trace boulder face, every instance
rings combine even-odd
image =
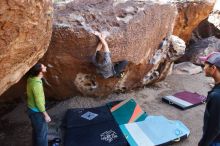
[[[58,99],[62,99],[76,95],[100,96],[104,96],[116,91],[123,91],[128,90],[148,84],[144,79],[147,73],[158,71],[159,75],[154,80],[159,79],[162,72],[166,75],[166,71],[169,70],[170,64],[171,61],[166,64],[167,60],[169,60],[169,54],[168,56],[170,40],[174,24],[175,17],[177,13],[176,8],[173,4],[145,1],[138,1],[128,0],[124,1],[102,0],[87,1],[89,0],[77,1],[55,4],[54,22],[52,39],[48,50],[41,62],[48,66],[48,72],[46,76],[48,82],[51,86],[47,89],[48,93],[47,96]],[[121,60],[127,60],[129,63],[125,71],[125,76],[121,78],[113,78],[105,79],[98,75],[94,66],[91,62],[91,58],[94,53],[99,40],[94,34],[97,31],[103,33],[106,37],[111,52],[112,60],[114,63]],[[158,60],[150,64],[151,58],[155,58]]]
[[[96,46],[99,40],[94,35],[95,31],[101,32],[107,36],[107,40],[113,57],[113,62],[125,59],[137,64],[139,64],[144,57],[147,51],[146,46],[155,45],[151,47],[157,48],[154,41],[158,39],[157,36],[160,35],[162,39],[159,42],[169,34],[163,33],[164,29],[170,32],[172,31],[172,25],[171,25],[175,15],[175,7],[171,5],[165,4],[154,3],[152,7],[152,2],[143,2],[123,1],[112,1],[96,0],[92,2],[84,0],[85,1],[76,1],[65,4],[61,3],[55,5],[54,26],[53,36],[51,45],[53,45],[63,51],[64,49],[70,53],[74,58],[86,61],[89,61],[90,57],[94,54]],[[157,8],[161,8],[162,12],[158,13]],[[162,21],[166,21],[163,25]],[[163,11],[166,14],[161,14]],[[156,23],[162,24],[162,26]],[[145,44],[147,40],[148,44]],[[54,48],[53,46],[49,48]],[[169,12],[169,15],[166,17]]]
[[[0,3],[0,45],[1,49],[0,54],[0,64],[2,69],[0,71],[0,77],[1,81],[0,88],[0,95],[5,91],[12,85],[19,81],[24,74],[43,56],[46,51],[49,44],[52,32],[52,2],[49,0],[38,1],[32,0],[1,0]]]
[[[176,3],[178,10],[178,16],[177,16],[173,34],[180,37],[182,39],[187,43],[190,39],[193,31],[199,24],[202,21],[207,18],[209,14],[212,10],[214,6],[215,2],[215,0],[204,0],[184,1],[183,2],[174,0],[176,1],[173,2]]]

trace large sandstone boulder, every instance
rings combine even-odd
[[[48,67],[48,71],[46,75],[47,81],[45,85],[46,96],[56,99],[63,99],[77,95],[92,96],[104,96],[114,92],[121,92],[154,83],[165,78],[172,68],[173,62],[185,52],[185,45],[184,41],[177,37],[172,35],[173,28],[177,11],[175,5],[168,2],[142,1],[138,1],[128,0],[124,1],[106,0],[96,0],[92,1],[86,0],[75,0],[72,2],[63,2],[55,4],[53,32],[52,39],[48,51],[40,61]],[[96,69],[91,62],[91,56],[95,53],[95,49],[99,41],[94,34],[97,31],[101,32],[107,36],[106,39],[112,53],[112,61],[115,62],[128,59],[129,63],[125,71],[125,76],[122,78],[114,78],[104,79],[96,73]],[[25,79],[2,95],[2,99],[13,97],[13,98],[23,96],[25,91]]]
[[[1,68],[0,73],[0,78],[1,82],[0,87],[0,95],[5,91],[12,85],[16,83],[30,68],[33,65],[43,56],[46,51],[50,41],[52,30],[52,2],[49,0],[37,1],[39,0],[1,0],[0,3],[0,49],[1,47],[0,56],[0,64]]]
[[[59,3],[55,5],[54,23],[52,40],[47,53],[41,61],[49,67],[48,70],[47,79],[51,86],[48,89],[48,96],[60,99],[73,96],[78,94],[92,96],[104,96],[116,91],[121,91],[128,90],[145,85],[151,82],[146,82],[144,79],[147,73],[151,71],[153,73],[158,70],[159,74],[156,79],[160,78],[160,73],[164,72],[169,69],[171,62],[166,68],[166,62],[168,57],[169,47],[174,21],[176,14],[176,7],[169,3],[165,3],[145,1],[135,1],[131,0],[125,1],[112,1],[114,0],[105,1],[101,0],[89,1],[83,0],[85,1],[75,1],[68,3]],[[112,54],[112,61],[115,62],[122,60],[128,60],[129,64],[126,69],[124,78],[117,78],[104,79],[96,73],[96,69],[91,62],[91,57],[94,53],[99,40],[94,34],[95,30],[105,34]],[[153,63],[149,62],[159,54],[160,54],[159,60]],[[164,42],[167,42],[164,47],[159,46]],[[155,70],[151,69],[156,66]]]
[[[192,35],[190,42],[191,43],[197,42],[198,41],[204,38],[208,38],[209,37],[214,36],[218,38],[220,38],[220,0],[217,0],[212,12],[210,13],[208,17],[199,24],[193,32]]]
[[[188,42],[190,39],[193,31],[199,24],[202,21],[208,17],[214,6],[215,2],[215,0],[192,0],[183,1],[175,0],[172,2],[176,3],[178,10],[178,16],[176,19],[176,21],[173,34],[180,37],[182,39],[186,42]]]
[[[210,13],[208,17],[204,20],[195,28],[193,32],[187,48],[186,47],[186,52],[184,56],[180,59],[178,60],[179,62],[190,61],[196,64],[201,64],[200,60],[197,58],[202,55],[206,55],[212,52],[213,51],[219,51],[220,49],[220,40],[219,42],[220,34],[220,6],[220,1],[218,0],[215,5],[212,12]]]

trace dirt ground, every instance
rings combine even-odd
[[[65,112],[68,108],[91,107],[99,106],[111,101],[117,100],[121,99],[134,98],[146,112],[150,115],[163,115],[172,120],[180,120],[189,128],[191,132],[189,137],[183,141],[174,144],[171,146],[196,146],[202,134],[202,127],[203,115],[205,107],[205,104],[184,111],[180,110],[161,101],[161,97],[163,96],[172,94],[176,92],[185,90],[199,93],[206,96],[208,91],[211,89],[209,84],[213,81],[209,78],[205,78],[203,73],[193,75],[171,75],[165,80],[152,86],[147,87],[140,89],[123,94],[112,94],[105,98],[74,97],[67,100],[58,103],[54,106],[48,111],[51,116],[53,121],[49,125],[50,128],[58,128],[64,116]],[[25,104],[20,102],[13,111],[1,117],[0,124],[0,146],[31,146],[31,126],[28,118],[25,112]]]

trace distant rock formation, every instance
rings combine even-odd
[[[188,0],[184,1],[175,0],[174,3],[176,3],[178,10],[178,16],[176,19],[176,21],[173,34],[180,37],[182,39],[187,43],[190,40],[192,32],[199,24],[202,21],[208,17],[214,6],[215,2],[215,0],[196,0],[192,1]]]
[[[203,39],[197,41],[193,43],[188,46],[188,49],[185,54],[180,60],[183,61],[187,60],[195,64],[196,64],[200,65],[203,64],[199,59],[200,56],[205,56],[211,53],[212,52],[220,52],[220,39],[219,39],[214,36],[210,37]]]

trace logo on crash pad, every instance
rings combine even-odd
[[[90,112],[89,110],[88,112],[87,112],[80,116],[83,118],[87,119],[88,120],[93,120],[96,116],[97,118],[98,114]]]
[[[107,131],[103,132],[100,136],[101,136],[101,140],[106,141],[109,143],[110,143],[118,137],[116,132],[112,130]]]

